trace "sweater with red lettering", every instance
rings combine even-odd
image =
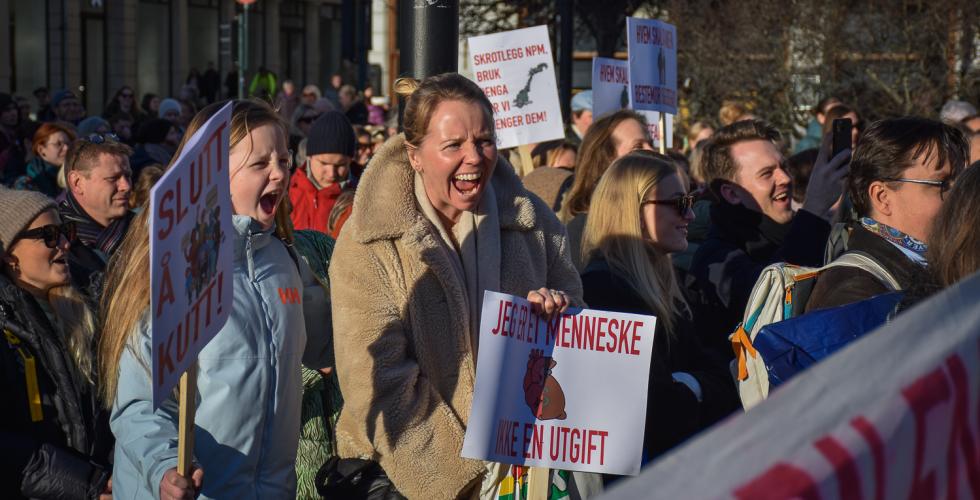
[[[342,184],[336,183],[321,189],[317,188],[309,178],[305,165],[297,168],[290,181],[289,195],[292,206],[291,219],[296,230],[311,229],[327,234],[328,216],[342,191]]]

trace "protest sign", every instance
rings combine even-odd
[[[474,37],[468,40],[475,80],[489,99],[494,110],[494,122],[498,148],[508,148],[563,138],[564,131],[548,31],[546,25]]]
[[[231,277],[233,258],[232,237],[233,233],[229,178],[229,129],[232,107],[230,102],[208,120],[186,143],[179,157],[152,189],[150,207],[150,261],[152,348],[152,384],[155,409],[166,398],[182,374],[196,359],[200,351],[221,329],[231,312],[233,292]]]
[[[603,498],[798,498],[811,499],[980,498],[980,308],[976,307],[980,291],[980,273],[975,275],[914,308],[775,390],[769,399],[695,439],[692,443],[660,460],[639,477],[623,483]]]
[[[593,60],[592,86],[593,94],[593,115],[596,119],[624,108],[631,108],[629,86],[629,65],[627,61],[608,58],[596,57]],[[655,147],[659,147],[663,136],[660,132],[660,113],[655,111],[642,111],[636,111],[646,118],[648,130],[653,141]],[[673,147],[673,115],[666,114],[666,147]]]
[[[671,114],[677,114],[677,64],[676,29],[673,25],[656,20],[628,17],[627,22],[627,33],[630,75],[630,97],[633,108],[637,110],[654,111]]]
[[[483,300],[475,390],[462,452],[464,457],[512,464],[587,472],[637,474],[641,459],[649,372],[656,317],[588,310],[571,310],[547,323],[532,311],[529,301],[519,297],[487,291]]]

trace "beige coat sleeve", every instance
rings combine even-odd
[[[583,289],[579,273],[573,262],[565,228],[553,216],[549,222],[545,224],[545,243],[548,250],[548,288],[565,291],[572,300],[573,305],[579,307],[586,307],[583,297]]]
[[[394,248],[380,248],[392,243],[380,241],[366,247],[342,238],[330,270],[333,302],[337,371],[345,404],[338,427],[338,440],[341,456],[364,456],[373,451],[373,458],[379,462],[399,491],[409,498],[455,498],[471,483],[481,477],[486,467],[482,462],[460,457],[464,433],[463,423],[421,371],[411,352],[411,332],[403,321],[402,312],[407,306],[396,297],[397,287],[388,273],[401,272],[391,267],[398,260]],[[374,251],[387,253],[382,259]]]

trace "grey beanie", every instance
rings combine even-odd
[[[55,201],[39,192],[22,190],[16,190],[0,187],[0,214],[4,214],[0,219],[0,252],[6,252],[9,244],[43,212],[50,209],[58,210]]]

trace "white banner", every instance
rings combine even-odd
[[[563,138],[564,130],[548,31],[546,26],[534,27],[468,38],[475,82],[481,87],[493,106],[497,146],[502,149]]]
[[[747,412],[729,420],[658,462],[640,476],[611,491],[603,498],[696,498],[711,499],[802,498],[807,499],[980,498],[980,306],[980,273],[909,311],[777,389],[770,398]]]
[[[627,61],[608,58],[594,57],[593,62],[592,84],[593,96],[593,114],[597,119],[604,115],[626,108],[630,108],[629,77],[629,65]],[[646,118],[649,132],[655,147],[659,147],[660,141],[664,138],[660,132],[659,119],[660,113],[653,111],[637,111]],[[666,147],[673,148],[673,115],[666,114]]]
[[[635,110],[658,111],[676,115],[678,106],[677,97],[677,63],[676,26],[656,20],[627,17],[627,34],[631,85],[630,90],[631,102]]]
[[[588,310],[571,310],[547,323],[532,312],[529,302],[519,297],[487,291],[483,300],[475,390],[462,452],[463,457],[520,465],[549,467],[567,470],[619,474],[637,474],[640,465],[645,421],[648,380],[656,317]]]
[[[233,296],[232,273],[233,269],[232,238],[234,233],[229,178],[229,130],[232,107],[230,102],[208,120],[186,143],[179,158],[152,189],[150,207],[150,276],[151,284],[153,400],[155,409],[168,396],[182,374],[196,359],[200,351],[222,328],[231,312]]]

